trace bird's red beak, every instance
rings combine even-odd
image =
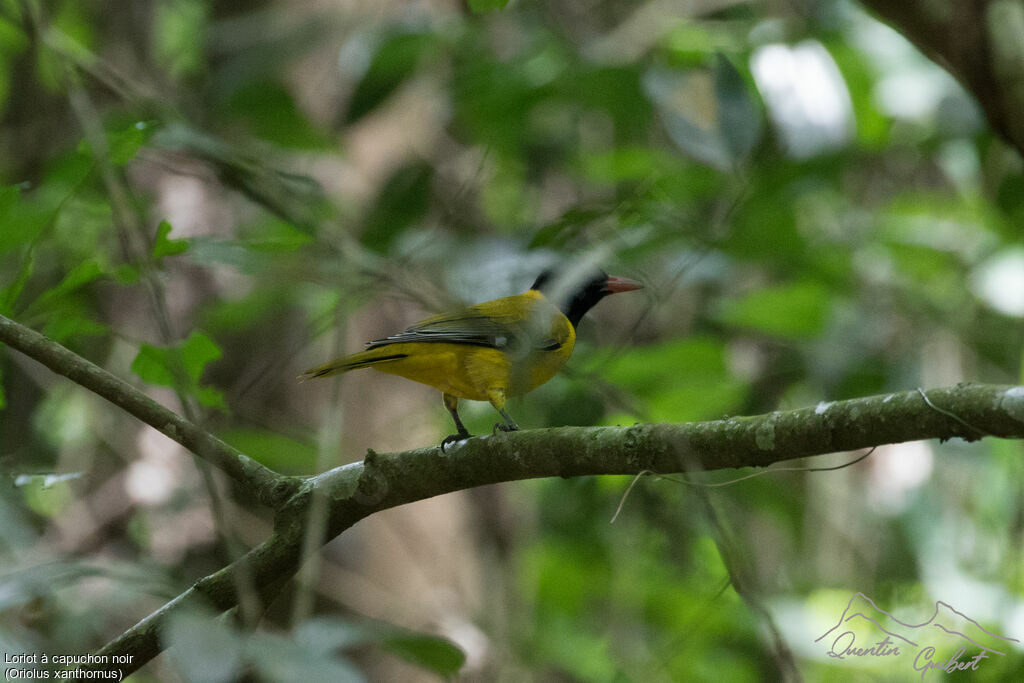
[[[642,289],[643,285],[639,282],[628,278],[615,276],[608,276],[605,286],[608,292],[613,293],[618,293]]]

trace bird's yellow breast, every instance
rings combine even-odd
[[[386,347],[387,355],[404,357],[373,365],[374,369],[429,385],[459,398],[487,401],[489,390],[502,389],[508,397],[522,395],[550,380],[566,363],[574,348],[575,332],[567,318],[538,292],[532,291],[520,295],[492,301],[469,308],[473,313],[486,316],[507,325],[510,332],[508,339],[498,339],[499,348],[457,343],[433,342],[415,342],[390,344]]]

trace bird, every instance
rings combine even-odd
[[[365,350],[305,370],[300,379],[328,377],[367,367],[434,387],[442,392],[443,403],[453,419],[457,433],[447,436],[440,444],[442,452],[449,444],[472,437],[458,414],[458,399],[488,401],[504,420],[494,425],[494,433],[516,431],[521,429],[506,410],[507,399],[527,393],[553,378],[567,362],[575,345],[576,329],[584,315],[607,295],[644,288],[640,281],[609,275],[598,269],[578,267],[566,270],[547,269],[538,276],[528,291],[518,295],[503,297],[425,319],[396,334],[367,342]]]

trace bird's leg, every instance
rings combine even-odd
[[[515,431],[519,431],[520,428],[511,416],[502,408],[499,412],[506,422],[502,423],[495,423],[495,430],[506,431],[504,432]]]
[[[468,438],[472,436],[463,424],[457,411],[458,401],[457,397],[447,393],[443,393],[443,401],[445,406],[451,415],[455,424],[458,433],[448,436],[441,442],[440,446],[443,452],[447,445]]]
[[[496,423],[492,433],[496,433],[499,431],[509,432],[510,431],[520,431],[519,427],[510,415],[504,410],[506,393],[505,388],[495,387],[487,390],[488,397],[491,404],[499,413],[505,421],[504,423]]]

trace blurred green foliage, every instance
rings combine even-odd
[[[402,3],[372,12],[294,4],[148,0],[114,11],[100,0],[0,1],[0,313],[26,323],[179,409],[176,396],[198,404],[204,426],[274,470],[300,475],[355,459],[387,439],[399,449],[434,443],[450,428],[438,403],[377,376],[298,385],[299,371],[448,305],[515,293],[557,259],[592,257],[608,270],[644,279],[645,292],[604,302],[581,326],[568,371],[511,407],[523,427],[710,419],[963,380],[1006,383],[1022,381],[1020,273],[1024,164],[987,129],[970,97],[894,33],[843,0],[792,7],[720,2],[682,17],[658,4],[472,1],[447,7]],[[857,590],[912,620],[943,599],[999,634],[1024,639],[1023,462],[1020,443],[987,439],[977,443],[921,444],[880,451],[855,468],[830,472],[783,472],[705,490],[667,479],[614,477],[520,483],[469,499],[473,557],[432,557],[418,545],[405,562],[417,577],[378,589],[378,613],[418,631],[384,625],[322,589],[311,619],[277,605],[253,634],[204,614],[186,615],[168,631],[173,654],[136,675],[138,679],[230,680],[243,671],[272,680],[374,680],[396,662],[440,679],[550,681],[773,680],[781,668],[763,617],[768,612],[807,680],[899,680],[911,674],[909,664],[829,659],[817,639]],[[0,465],[10,484],[0,490],[0,641],[9,652],[93,650],[228,559],[219,536],[246,545],[270,533],[264,519],[217,520],[184,455],[109,406],[13,353],[0,353]],[[445,580],[460,559],[480,568],[478,594],[453,610]],[[982,681],[1019,679],[1024,663],[1017,647],[963,677]],[[464,408],[471,431],[487,434],[495,418],[488,406]],[[729,568],[743,567],[759,609],[729,586]],[[352,565],[344,576],[356,586],[387,573]],[[409,604],[442,606],[432,622]],[[517,508],[513,525],[498,518],[503,505]],[[735,473],[690,477],[721,484]]]
[[[143,343],[131,366],[131,370],[145,381],[153,384],[178,388],[196,397],[203,406],[221,408],[225,407],[222,393],[211,387],[199,386],[199,380],[207,364],[220,358],[222,354],[221,349],[208,336],[201,332],[193,331],[186,340],[167,349]]]
[[[443,678],[450,678],[458,671],[464,660],[463,652],[444,639],[415,633],[381,624],[358,625],[341,619],[315,618],[298,625],[292,640],[265,633],[249,636],[218,622],[214,613],[193,612],[177,615],[168,626],[168,639],[173,655],[186,679],[208,681],[212,683],[234,681],[243,671],[250,670],[267,679],[285,681],[316,680],[356,683],[366,680],[348,658],[334,654],[341,649],[349,654],[361,647],[377,644]]]

